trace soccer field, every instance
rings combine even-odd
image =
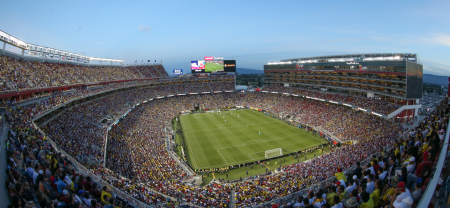
[[[224,111],[217,115],[217,113],[205,113],[184,115],[180,116],[180,120],[184,137],[185,146],[189,155],[190,166],[195,170],[225,167],[266,159],[265,155],[265,151],[279,148],[282,148],[284,155],[309,148],[314,147],[327,142],[323,139],[297,127],[266,115],[263,113],[251,110],[239,110],[235,111],[225,111],[229,114],[226,116]]]
[[[213,63],[205,63],[205,72],[212,72],[220,70],[222,71],[224,68],[224,66],[220,64],[218,64],[211,62]]]

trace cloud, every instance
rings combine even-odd
[[[141,25],[140,24],[138,28],[140,32],[141,31],[148,33],[151,29],[151,27],[149,26]]]
[[[76,34],[77,34],[81,31],[82,27],[83,26],[79,25],[78,26],[76,30]]]
[[[443,72],[437,70],[426,67],[422,68],[425,70],[426,70],[437,73],[439,73],[439,74]]]
[[[447,75],[450,74],[450,64],[448,63],[441,63],[430,61],[425,60],[420,62],[423,64],[424,73],[429,73],[437,75],[449,76]]]
[[[440,34],[433,37],[432,42],[435,44],[444,45],[450,47],[450,34]]]
[[[377,41],[384,41],[391,40],[391,37],[370,37],[366,39]]]
[[[436,34],[431,34],[426,37],[424,36],[417,36],[407,35],[411,38],[403,38],[398,40],[399,43],[400,41],[400,44],[407,44],[416,43],[430,45],[441,45],[445,46],[450,47],[450,34],[447,34],[440,33]]]

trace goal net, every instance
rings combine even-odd
[[[265,151],[265,156],[267,159],[275,157],[282,156],[282,149],[280,148],[276,148],[278,149],[274,149]]]

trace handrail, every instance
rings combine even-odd
[[[102,186],[106,186],[120,197],[125,200],[126,200],[136,206],[142,208],[148,207],[152,207],[152,206],[144,203],[134,198],[120,190],[108,183],[104,181],[98,176],[86,168],[63,150],[58,148],[58,145],[50,138],[32,121],[32,125],[40,132],[53,147],[55,151],[60,153],[72,162],[75,168],[83,175],[91,177],[94,181],[96,181]],[[154,191],[154,193],[159,194],[167,198],[171,198],[175,201],[177,201],[173,198],[165,195],[158,192]]]
[[[107,186],[108,188],[109,189],[113,191],[122,198],[132,202],[132,203],[138,207],[153,207],[153,205],[149,205],[142,202],[116,188],[107,182],[104,181],[99,177],[86,168],[75,159],[64,151],[64,150],[58,148],[58,145],[39,128],[34,122],[34,120],[32,120],[32,124],[47,140],[55,149],[55,151],[59,152],[71,161],[77,169],[79,171],[84,175],[89,176],[96,181],[97,181],[103,186]],[[154,190],[146,186],[144,188],[152,192],[165,197],[171,199],[171,201],[177,202],[178,200],[175,198],[164,194]],[[181,201],[179,201],[179,203],[183,203],[188,205],[192,207],[200,207],[194,204]],[[106,158],[103,159],[106,160]],[[135,106],[137,105],[136,103]]]
[[[445,159],[447,155],[448,146],[450,131],[450,125],[448,125],[447,131],[444,140],[439,156],[439,158],[437,162],[433,177],[429,182],[429,183],[423,195],[423,196],[419,202],[417,207],[426,207],[429,205],[432,198],[442,171]]]
[[[272,202],[284,200],[293,200],[291,199],[301,194],[307,193],[309,190],[314,189],[318,189],[324,186],[322,185],[330,182],[337,178],[334,176],[329,178],[328,178],[325,180],[310,186],[298,191],[282,197],[260,204],[252,206],[252,208],[263,207],[264,207],[271,204]],[[362,161],[361,160],[361,165],[367,164],[367,163],[371,161],[372,157],[372,155],[369,155],[367,158]],[[346,169],[345,172],[353,171],[357,166],[355,165]],[[376,155],[379,156],[381,152],[377,152]]]

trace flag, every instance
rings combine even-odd
[[[150,60],[147,61],[150,62]]]
[[[134,62],[137,63],[137,60]]]
[[[155,61],[156,63],[156,60]]]

